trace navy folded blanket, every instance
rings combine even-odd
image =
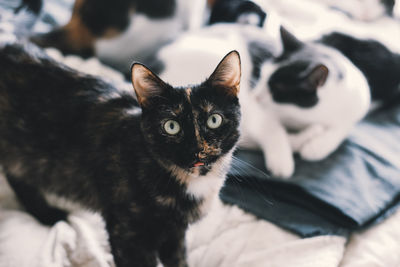
[[[362,229],[378,221],[386,216],[399,205],[400,195],[400,103],[398,107],[394,107],[371,114],[356,126],[347,140],[340,146],[338,150],[326,159],[318,162],[308,162],[296,158],[296,171],[293,177],[287,180],[271,178],[264,167],[263,153],[256,151],[238,150],[227,180],[219,195],[224,202],[238,205],[245,210],[305,237],[330,234],[339,235],[346,235],[353,231]]]

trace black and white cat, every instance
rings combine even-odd
[[[398,57],[377,41],[357,39],[344,34],[336,33],[329,34],[316,41],[302,42],[281,27],[282,46],[268,37],[264,31],[248,26],[220,24],[195,32],[187,33],[172,44],[162,49],[158,56],[165,66],[161,76],[167,80],[178,81],[177,73],[188,72],[188,78],[195,79],[194,74],[205,77],[208,69],[207,62],[215,62],[219,55],[230,49],[237,49],[242,54],[242,89],[240,95],[242,110],[242,139],[241,146],[251,148],[258,147],[263,150],[267,167],[275,176],[290,177],[294,170],[293,153],[299,153],[302,158],[311,161],[323,159],[333,152],[348,135],[353,126],[369,111],[371,99],[371,91],[374,98],[385,98],[389,95],[394,94],[400,81],[396,75],[400,70]],[[187,58],[198,56],[196,67],[197,73],[191,71]],[[374,67],[373,61],[379,62],[379,67]]]
[[[129,92],[120,90],[98,78],[77,72],[50,59],[35,47],[10,42],[0,46],[0,163],[7,179],[23,206],[43,224],[53,224],[57,221],[66,219],[66,212],[49,205],[44,197],[49,194],[58,196],[91,210],[99,212],[104,218],[115,262],[118,267],[138,266],[155,267],[158,259],[166,266],[187,267],[184,238],[188,224],[197,220],[204,214],[211,200],[217,193],[229,168],[232,153],[239,136],[240,108],[237,96],[240,82],[240,59],[238,53],[234,51],[225,56],[205,82],[188,87],[173,87],[163,81],[143,64],[135,63],[132,67],[132,81],[134,89]]]
[[[275,114],[286,131],[275,131],[277,135],[274,139],[283,143],[290,141],[292,151],[299,153],[302,158],[308,160],[320,160],[326,157],[334,151],[348,135],[353,126],[366,114],[370,106],[370,91],[366,77],[354,64],[339,51],[318,42],[301,42],[282,27],[281,34],[283,49],[282,54],[274,60],[264,63],[261,69],[261,77],[257,85],[253,90],[254,97],[264,108]],[[287,175],[291,175],[289,170],[293,164],[293,158],[287,154],[282,159],[282,163],[286,162]],[[268,145],[264,150],[268,151]]]

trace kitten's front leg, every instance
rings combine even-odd
[[[159,249],[159,256],[161,261],[164,265],[164,267],[188,267],[186,259],[185,235],[185,229],[177,229],[170,232],[169,237],[164,241]]]
[[[147,241],[143,233],[139,233],[134,231],[135,228],[130,220],[128,216],[120,214],[114,214],[108,216],[106,219],[106,225],[109,236],[109,239],[113,256],[116,267],[157,267],[157,262],[156,251],[146,245]]]
[[[301,157],[306,160],[312,161],[316,161],[321,160],[325,158],[335,151],[347,136],[349,132],[349,127],[330,127],[332,128],[327,128],[322,132],[318,135],[315,136],[301,146],[298,151]]]
[[[251,137],[260,146],[263,151],[267,169],[275,176],[285,178],[291,177],[294,171],[295,163],[294,165],[293,153],[290,144],[288,134],[283,126],[272,112],[261,108],[256,104],[248,105],[243,111],[243,128],[247,135]]]

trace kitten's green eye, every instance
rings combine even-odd
[[[172,135],[176,135],[180,130],[180,126],[178,122],[173,120],[168,120],[164,125],[164,129],[168,134]]]
[[[211,115],[210,115],[207,121],[207,126],[211,129],[215,129],[221,126],[222,122],[222,116],[216,113]]]

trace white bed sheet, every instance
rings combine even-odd
[[[199,222],[191,226],[187,235],[188,256],[190,267],[340,267],[400,267],[400,210],[386,220],[364,232],[353,234],[349,240],[338,236],[321,236],[303,239],[264,220],[260,220],[235,206],[222,204],[219,199],[215,199],[209,214]],[[69,217],[67,222],[60,222],[50,228],[40,225],[35,219],[20,208],[17,203],[3,176],[0,176],[0,267],[102,267],[113,266],[103,222],[99,215],[81,211],[73,212]]]

